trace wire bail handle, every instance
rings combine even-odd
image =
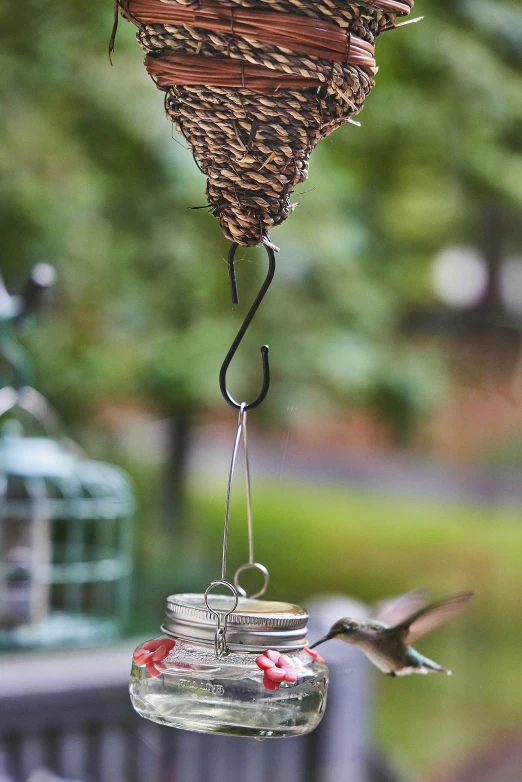
[[[254,598],[259,597],[266,591],[269,580],[268,568],[254,561],[253,529],[251,501],[250,472],[248,454],[247,423],[247,405],[243,402],[240,407],[237,431],[231,460],[227,491],[223,539],[221,578],[211,582],[205,593],[205,603],[207,608],[217,619],[217,628],[215,638],[215,651],[217,657],[224,657],[228,652],[226,637],[228,618],[237,608],[239,597],[246,597],[247,593],[239,584],[239,577],[245,570],[256,569],[263,573],[264,579],[262,589],[251,597]],[[226,576],[227,570],[228,536],[232,487],[237,455],[242,441],[245,459],[245,477],[246,483],[249,557],[248,562],[238,568],[234,576],[234,584],[230,583]],[[224,586],[229,589],[234,597],[234,606],[227,611],[220,611],[212,608],[209,603],[209,593],[217,586]]]

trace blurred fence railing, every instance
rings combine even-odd
[[[133,644],[126,643],[113,648],[71,652],[12,655],[0,657],[0,781],[26,782],[37,769],[48,769],[61,778],[79,782],[278,782],[394,782],[395,778],[378,763],[370,750],[369,719],[372,702],[372,674],[364,658],[346,645],[330,644],[327,653],[331,676],[326,712],[320,727],[306,737],[262,741],[195,734],[158,725],[138,717],[131,707],[128,694],[128,677]],[[362,615],[364,607],[344,598],[329,598],[309,603],[311,639],[321,636],[336,619],[344,615]]]

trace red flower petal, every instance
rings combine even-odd
[[[146,663],[152,656],[152,652],[140,648],[134,652],[133,656],[133,660],[135,661],[138,666],[143,667]]]
[[[275,667],[265,670],[265,677],[272,681],[276,683],[280,683],[285,680],[286,672],[282,669]]]
[[[278,661],[280,657],[280,652],[279,652],[275,650],[269,649],[264,652],[265,656],[274,663],[277,664]]]
[[[143,648],[150,651],[156,651],[160,646],[164,645],[164,639],[152,639],[154,640],[150,640],[143,644]]]
[[[266,689],[271,691],[278,690],[279,688],[279,684],[272,681],[267,677],[266,672],[263,678],[263,684]]]
[[[257,657],[255,662],[260,669],[265,670],[275,666],[275,663],[270,660],[267,656],[263,654]]]
[[[165,638],[163,639],[162,640],[162,644],[166,647],[168,652],[170,652],[176,645],[176,641],[172,639]]]
[[[288,666],[283,669],[285,676],[284,681],[290,683],[296,683],[298,679],[297,671],[294,666],[290,667]]]
[[[157,650],[153,652],[152,657],[152,662],[156,662],[164,659],[168,654],[168,652],[166,646],[162,645]]]
[[[292,667],[290,668],[295,668],[294,662],[292,660],[289,656],[282,654],[281,654],[279,659],[277,663],[277,666],[281,668]]]
[[[151,662],[146,665],[146,668],[150,676],[155,677],[160,676],[161,672],[155,665],[155,664]]]

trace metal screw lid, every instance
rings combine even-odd
[[[302,649],[306,644],[306,636],[308,616],[307,612],[299,606],[288,603],[253,599],[240,597],[236,610],[229,614],[226,634],[228,647],[232,650],[242,649],[255,651],[271,648],[291,650]],[[162,630],[166,633],[180,639],[208,644],[214,644],[216,629],[216,619],[206,606],[204,594],[177,594],[167,598],[165,619]],[[215,594],[211,596],[211,607],[218,611],[226,612],[233,607],[234,600],[232,596]]]

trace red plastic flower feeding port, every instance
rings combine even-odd
[[[259,668],[264,671],[263,682],[264,687],[269,690],[278,690],[280,686],[283,682],[294,684],[297,682],[297,671],[291,658],[275,650],[268,649],[256,659],[256,663]]]
[[[174,640],[166,638],[149,640],[133,653],[133,659],[137,666],[146,668],[150,676],[155,677],[161,675],[166,666],[163,661],[169,654],[176,645]]]
[[[317,660],[319,663],[326,664],[325,660],[319,653],[314,650],[307,647],[305,647],[304,650],[307,653],[315,660]]]

